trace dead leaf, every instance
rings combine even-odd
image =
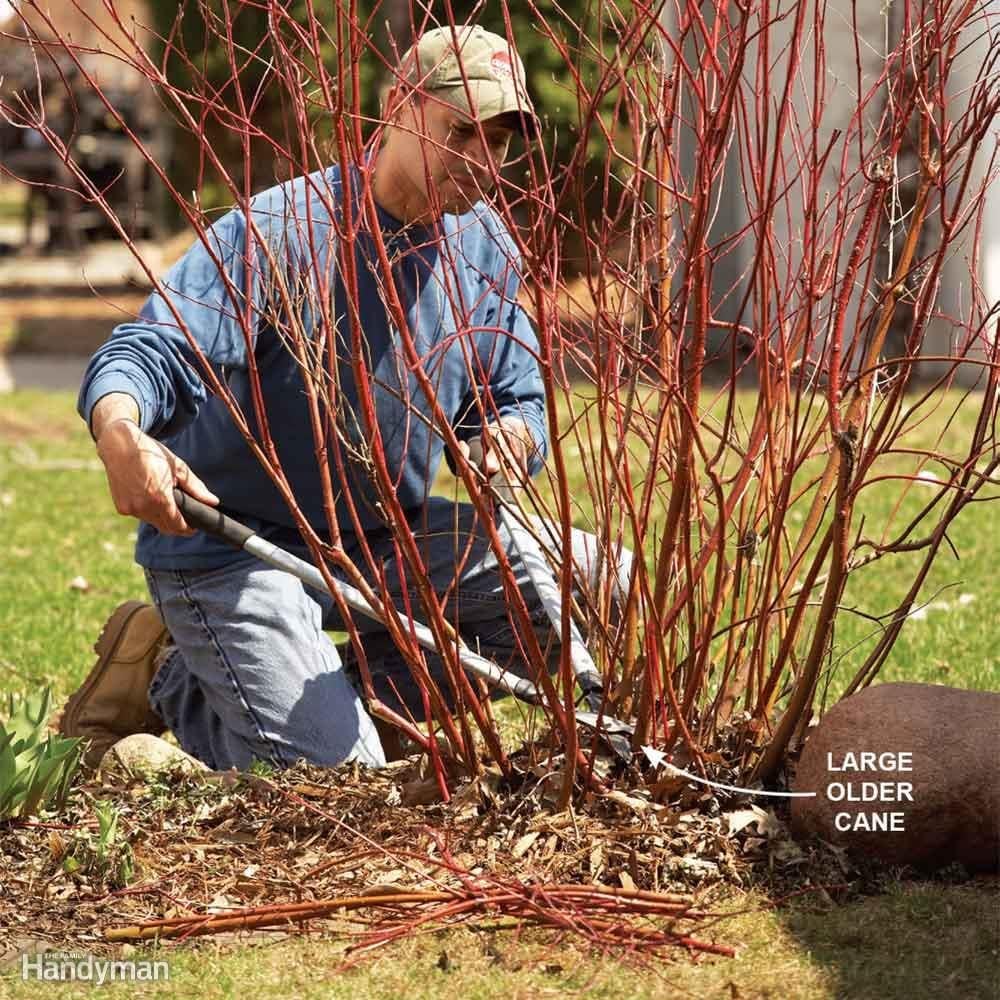
[[[477,778],[462,786],[453,796],[452,801],[456,820],[462,822],[474,819],[478,814],[481,805],[495,802],[495,794],[489,789],[488,784]]]
[[[604,852],[603,844],[597,841],[591,849],[589,860],[589,873],[592,880],[597,878],[603,866]]]
[[[55,861],[61,861],[66,852],[66,843],[63,837],[58,831],[53,829],[49,831],[49,849],[52,856]]]
[[[680,867],[693,873],[702,874],[712,874],[717,873],[719,869],[717,863],[690,855],[677,859]]]
[[[407,806],[426,805],[434,804],[441,801],[440,785],[435,777],[431,777],[407,782],[401,786],[402,803]]]
[[[513,858],[521,858],[528,851],[540,835],[538,831],[532,831],[522,836],[516,843],[511,853]]]
[[[292,786],[290,790],[294,793],[304,798],[322,799],[329,797],[332,791],[329,787],[308,783],[300,783]]]
[[[212,899],[207,908],[207,913],[212,914],[226,914],[238,906],[227,898],[225,894],[219,893]]]
[[[213,840],[229,844],[257,844],[259,839],[257,834],[247,831],[236,830],[232,831],[219,828],[221,829],[210,831],[210,835]],[[189,843],[188,848],[192,847]]]
[[[725,822],[727,831],[731,835],[738,833],[752,824],[757,824],[759,833],[764,833],[763,827],[767,822],[767,815],[764,810],[754,804],[747,808],[734,810],[724,814],[722,818]]]
[[[629,795],[619,790],[615,789],[603,796],[604,799],[615,803],[639,815],[645,815],[650,810],[651,806],[650,802],[644,799]]]

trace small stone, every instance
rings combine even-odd
[[[207,766],[179,748],[152,734],[138,733],[124,738],[113,745],[105,754],[100,763],[99,769],[103,777],[121,777],[126,779],[154,774],[162,771],[180,769],[187,773],[198,773],[208,771]]]
[[[792,831],[798,836],[812,835],[888,863],[933,869],[960,862],[969,872],[998,870],[1000,860],[1000,694],[913,683],[886,683],[867,688],[832,707],[812,732],[801,755],[793,785],[794,791],[818,793],[813,797],[791,800]]]
[[[86,592],[90,590],[90,585],[86,578],[78,575],[69,582],[69,589],[81,592]]]

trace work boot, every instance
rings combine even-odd
[[[98,655],[97,661],[82,685],[67,701],[58,724],[59,733],[69,737],[81,737],[90,742],[83,756],[83,766],[88,772],[97,767],[105,752],[120,739],[135,733],[149,733],[159,737],[167,728],[149,705],[148,688],[158,666],[157,656],[169,635],[156,609],[142,602],[132,601],[120,605],[109,619],[94,647]]]

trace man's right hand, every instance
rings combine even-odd
[[[139,410],[135,400],[125,394],[113,393],[101,398],[92,410],[91,430],[96,442],[98,454],[104,464],[113,501],[118,513],[136,517],[165,534],[189,536],[194,534],[179,512],[173,498],[173,489],[175,485],[193,497],[215,507],[220,501],[191,470],[183,460],[141,430],[138,424]]]

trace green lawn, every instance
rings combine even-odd
[[[46,683],[63,694],[87,669],[90,648],[107,613],[118,601],[145,595],[143,580],[131,557],[136,523],[118,516],[111,505],[101,468],[69,394],[18,392],[0,399],[0,523],[5,541],[0,556],[0,663],[8,690],[21,692]],[[994,569],[1000,559],[1000,503],[987,502],[966,510],[948,534],[960,559],[943,549],[920,597],[930,603],[925,613],[907,624],[881,679],[947,683],[970,688],[1000,688],[1000,653],[992,629],[981,627],[1000,612],[1000,584]],[[871,615],[890,612],[903,594],[919,555],[894,556],[861,570],[850,582],[843,604]],[[837,622],[837,656],[844,653],[833,688],[848,676],[878,632],[869,619],[846,611]],[[863,510],[870,525],[898,488],[888,484],[865,500]],[[919,486],[911,490],[905,504],[912,509],[923,500]],[[81,592],[69,586],[76,577],[84,577],[90,589]]]
[[[997,898],[989,884],[903,883],[890,880],[886,894],[834,907],[807,896],[786,908],[770,910],[762,896],[729,891],[720,905],[751,911],[720,926],[719,937],[740,947],[736,960],[678,961],[651,969],[577,953],[569,943],[546,944],[532,937],[493,942],[470,930],[412,940],[348,974],[335,973],[344,943],[334,935],[242,946],[213,942],[171,950],[172,982],[163,987],[104,988],[108,996],[162,995],[213,998],[259,995],[334,997],[541,996],[799,998],[997,998],[998,953]],[[24,692],[51,684],[58,699],[67,694],[90,666],[91,647],[107,614],[119,601],[144,596],[142,576],[131,560],[135,524],[115,515],[85,428],[75,415],[71,395],[19,392],[0,398],[0,665],[3,691]],[[926,588],[925,597],[945,603],[908,625],[882,678],[936,681],[966,687],[997,688],[999,656],[992,622],[1000,610],[996,566],[1000,558],[1000,506],[982,503],[964,515],[950,536],[962,560],[943,555]],[[906,580],[906,560],[878,566],[852,585],[845,602],[873,613],[888,611]],[[844,651],[872,632],[872,623],[848,614],[838,627],[838,650]],[[43,987],[10,973],[0,977],[0,997],[35,997]],[[52,986],[44,996],[84,996],[88,987]],[[843,672],[863,654],[857,650],[844,658]],[[437,967],[442,950],[449,953],[448,972]],[[78,577],[87,582],[84,590],[71,586]],[[0,926],[0,945],[10,929]]]
[[[530,936],[520,941],[465,929],[410,940],[348,972],[340,971],[344,943],[329,935],[276,942],[259,941],[240,947],[212,943],[141,953],[170,962],[170,981],[160,984],[103,986],[100,997],[162,996],[219,1000],[232,998],[280,996],[316,1000],[432,1000],[446,996],[464,1000],[582,996],[598,998],[749,1000],[996,1000],[997,955],[996,895],[981,889],[903,885],[880,897],[830,909],[802,904],[776,912],[766,910],[758,898],[733,900],[733,906],[758,908],[723,924],[725,939],[739,948],[736,959],[713,959],[695,964],[682,955],[675,960],[646,967],[580,953],[571,943],[542,942]],[[29,1000],[40,996],[65,999],[92,995],[92,987],[21,982],[19,970],[0,971],[0,999]]]

